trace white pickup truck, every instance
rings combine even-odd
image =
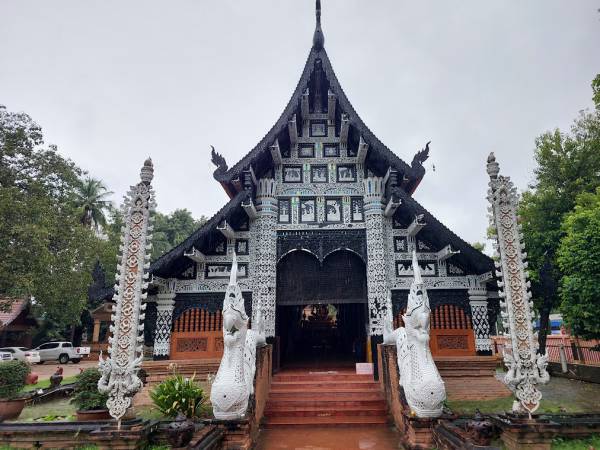
[[[40,358],[39,365],[46,361],[58,361],[62,364],[67,364],[70,360],[74,363],[79,363],[83,357],[89,357],[90,353],[90,347],[73,347],[72,343],[68,342],[49,342],[36,347],[35,351],[39,352]]]

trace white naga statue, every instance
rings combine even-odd
[[[237,283],[237,259],[234,252],[229,285],[226,291],[222,310],[224,342],[224,351],[220,365],[212,386],[210,397],[215,418],[227,420],[236,419],[243,417],[248,407],[249,396],[254,392],[254,379],[256,368],[256,347],[265,343],[262,319],[260,309],[256,315],[256,319],[252,329],[248,329],[248,320],[241,291]]]
[[[406,312],[403,316],[404,326],[394,330],[393,325],[391,294],[388,294],[388,316],[384,329],[384,344],[396,344],[400,378],[399,382],[403,388],[408,405],[418,418],[439,417],[442,413],[443,403],[446,398],[445,386],[434,362],[429,348],[430,330],[430,308],[427,293],[423,284],[417,259],[416,252],[413,251],[413,269],[414,277],[408,297]]]

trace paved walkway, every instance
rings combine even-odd
[[[540,387],[544,399],[558,403],[562,403],[565,407],[588,412],[600,410],[600,384],[581,381],[557,377],[551,377],[550,382],[546,385]]]
[[[389,450],[395,450],[399,448],[399,434],[393,427],[385,426],[371,426],[369,427],[331,427],[327,428],[311,427],[264,429],[260,431],[256,450]]]
[[[592,383],[560,377],[554,377],[552,375],[548,384],[539,386],[543,396],[543,400],[551,401],[551,402],[564,405],[570,412],[595,412],[599,410],[600,388],[600,383]],[[504,371],[498,370],[495,376],[502,381],[504,376]]]
[[[36,364],[32,365],[32,372],[38,374],[38,379],[39,381],[50,378],[51,375],[56,372],[58,367],[63,367],[63,377],[67,377],[79,374],[81,369],[85,369],[91,367],[97,367],[98,361],[94,359],[86,359],[77,364],[75,364],[70,362],[66,364],[60,364],[57,362],[46,362],[43,364]]]

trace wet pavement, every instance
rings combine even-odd
[[[79,374],[81,369],[85,369],[91,367],[97,367],[98,363],[98,359],[85,359],[77,364],[70,362],[66,364],[60,364],[56,361],[48,361],[42,364],[38,364],[32,365],[32,372],[38,374],[38,380],[41,381],[50,378],[51,375],[55,373],[58,367],[63,367],[63,377],[67,377]]]
[[[256,450],[380,450],[395,450],[399,448],[399,434],[393,427],[385,426],[371,426],[369,427],[309,427],[262,429],[260,433]]]
[[[551,377],[548,384],[539,386],[543,396],[543,400],[549,401],[555,404],[563,405],[571,412],[597,412],[600,408],[600,384],[581,381],[558,377]],[[496,377],[502,381],[505,373],[499,369],[496,373]]]
[[[579,411],[598,411],[600,408],[600,384],[584,382],[582,381],[556,377],[551,377],[550,382],[546,385],[539,387],[544,399],[558,403],[563,403],[567,406],[575,407]]]

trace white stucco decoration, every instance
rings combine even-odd
[[[131,398],[142,388],[142,383],[137,374],[143,358],[145,304],[151,245],[151,235],[150,214],[155,209],[154,194],[151,185],[153,174],[153,162],[149,159],[144,162],[140,175],[141,181],[130,189],[124,203],[124,226],[121,241],[119,262],[117,269],[113,310],[108,349],[109,357],[105,359],[99,356],[99,368],[101,375],[98,385],[99,392],[108,393],[107,406],[112,417],[119,421],[131,405]]]
[[[256,312],[253,329],[248,329],[248,319],[241,291],[237,283],[237,258],[234,252],[229,285],[226,291],[223,306],[223,319],[224,351],[220,365],[212,386],[210,397],[215,418],[226,420],[238,419],[243,417],[248,407],[249,398],[254,389],[254,379],[256,368],[256,347],[265,343],[265,337],[263,329],[262,316],[260,310]]]
[[[422,280],[416,254],[413,251],[413,268],[414,278],[409,291],[406,312],[403,316],[404,326],[394,330],[392,313],[391,294],[388,295],[387,318],[384,329],[384,344],[396,344],[400,380],[400,384],[403,388],[408,405],[417,417],[428,418],[441,416],[446,395],[445,386],[434,362],[429,348],[430,330],[430,308],[427,293]]]
[[[514,412],[532,414],[539,406],[542,396],[537,386],[548,382],[550,378],[546,368],[548,363],[547,356],[538,353],[537,333],[533,331],[533,318],[530,286],[526,269],[527,265],[517,213],[518,207],[518,199],[516,189],[509,177],[499,176],[499,166],[492,152],[487,159],[487,171],[490,178],[488,196],[491,206],[491,223],[496,232],[496,262],[499,292],[504,327],[509,331],[505,334],[508,340],[503,359],[507,369],[504,381],[517,398],[512,407]]]

